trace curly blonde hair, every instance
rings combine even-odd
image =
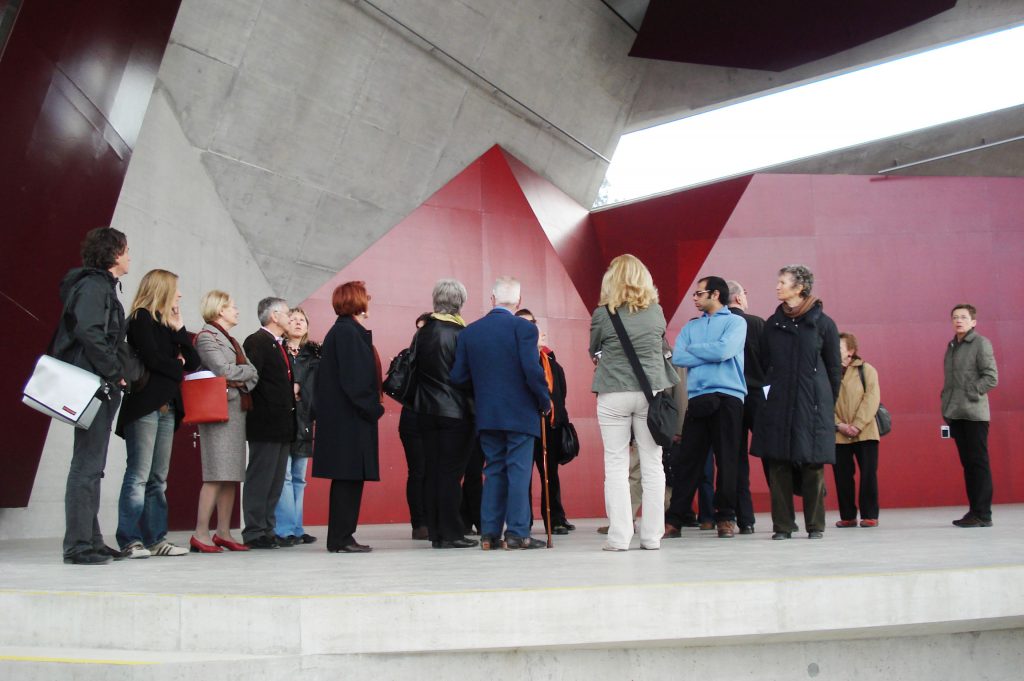
[[[603,277],[601,287],[599,304],[607,307],[610,313],[625,304],[629,306],[630,312],[635,312],[639,309],[644,309],[659,301],[658,293],[649,270],[639,259],[630,254],[623,254],[613,259]]]

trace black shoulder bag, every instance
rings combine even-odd
[[[618,314],[609,313],[610,317],[624,351],[631,365],[649,404],[647,419],[647,424],[652,436],[657,444],[663,447],[672,446],[673,438],[678,432],[679,413],[674,399],[663,391],[654,395],[650,383],[642,367],[629,337]]]
[[[875,417],[876,424],[878,428],[880,437],[886,435],[892,430],[892,420],[891,413],[880,402]],[[859,373],[863,388],[866,393],[866,384],[864,374],[863,365],[858,365]]]
[[[414,361],[415,363],[415,335],[410,347],[401,351],[392,359],[382,386],[383,392],[400,403],[405,404],[411,400],[414,394],[415,372]]]

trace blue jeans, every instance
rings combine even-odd
[[[280,537],[296,536],[301,537],[305,532],[303,525],[303,505],[304,491],[306,484],[306,474],[309,457],[289,456],[282,491],[275,512],[275,534]]]
[[[173,410],[161,413],[158,409],[126,425],[124,429],[127,449],[127,464],[118,504],[118,526],[116,535],[119,546],[123,549],[133,542],[138,541],[148,548],[166,538],[168,519],[166,492],[166,481],[170,463],[175,417]]]
[[[484,469],[485,479],[483,487],[481,510],[481,534],[497,538],[501,536],[502,528],[506,527],[506,536],[529,537],[532,518],[529,488],[533,466],[534,436],[527,434],[508,431],[482,430],[479,435],[486,462]]]

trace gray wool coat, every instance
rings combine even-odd
[[[246,444],[246,413],[241,410],[239,389],[228,387],[228,406],[229,420],[223,423],[199,424],[203,481],[239,481],[244,480]],[[216,327],[206,323],[194,340],[203,368],[230,381],[243,382],[246,390],[251,391],[258,382],[257,371],[252,364],[236,364],[236,354],[228,337]]]

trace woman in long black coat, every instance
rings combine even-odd
[[[797,528],[793,503],[794,479],[798,479],[803,500],[805,523],[809,538],[822,538],[825,524],[824,497],[824,465],[835,462],[835,424],[833,414],[842,375],[838,330],[833,320],[824,313],[822,302],[811,294],[813,274],[801,264],[781,268],[776,291],[781,304],[765,325],[763,364],[767,370],[766,384],[770,385],[766,402],[759,410],[750,452],[768,461],[774,539],[788,539]]]
[[[370,298],[363,282],[348,282],[336,288],[331,299],[338,319],[325,337],[315,390],[314,407],[317,426],[314,448],[313,476],[332,480],[330,493],[327,546],[330,552],[363,553],[371,551],[371,547],[358,543],[353,536],[357,525],[364,481],[379,481],[378,442],[378,421],[383,414],[380,360],[372,344],[372,334],[365,326]]]

